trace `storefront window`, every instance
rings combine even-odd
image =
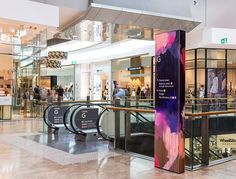
[[[67,66],[62,66],[60,69],[56,68],[46,68],[45,66],[41,66],[40,73],[40,81],[39,86],[40,88],[51,89],[55,88],[56,89],[61,85],[64,90],[64,100],[70,100],[74,99],[74,65],[71,65]]]
[[[226,110],[227,108],[226,102],[227,102],[227,83],[226,50],[224,49],[196,49],[192,50],[188,50],[186,53],[186,93],[187,97],[204,98],[208,98],[209,109],[206,109],[211,111],[222,110]],[[203,104],[196,104],[202,102],[198,99],[194,101],[194,106],[200,106]],[[196,107],[193,109],[197,109]]]
[[[80,99],[85,100],[89,95],[91,100],[106,100],[110,99],[109,97],[111,85],[110,87],[110,74],[111,68],[110,61],[99,61],[101,62],[96,62],[80,64],[78,67],[79,69],[80,67],[79,74],[75,79],[77,83],[78,81],[78,99]]]
[[[186,86],[185,92],[186,90],[186,97],[189,98],[193,97],[195,88],[194,80],[195,78],[195,71],[194,73],[195,65],[195,50],[191,50],[186,52],[186,76],[185,80]]]
[[[229,97],[232,97],[236,95],[236,50],[227,50],[227,93]]]
[[[205,49],[198,49],[196,50],[197,56],[197,70],[196,75],[197,73],[196,80],[196,84],[197,82],[196,86],[197,90],[196,95],[197,98],[203,98],[205,95],[205,60],[206,62],[205,55]]]
[[[114,88],[122,89],[125,91],[125,95],[121,97],[123,97],[136,99],[139,98],[144,99],[148,99],[152,98],[151,90],[152,88],[152,72],[153,74],[152,67],[152,57],[150,56],[139,56],[135,57],[127,58],[116,60],[112,60],[112,69],[113,91],[113,97],[116,97],[117,90]]]

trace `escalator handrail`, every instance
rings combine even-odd
[[[72,129],[74,134],[87,134],[85,133],[84,132],[80,130],[81,131],[77,131],[77,130],[74,125],[73,122],[73,118],[75,114],[76,111],[80,108],[84,106],[98,106],[104,109],[106,108],[102,105],[114,105],[112,104],[103,103],[97,104],[92,103],[88,103],[86,104],[82,104],[78,106],[73,110],[71,115],[70,118],[69,123],[70,121],[70,125]]]
[[[54,124],[48,122],[50,121],[47,121],[46,116],[46,114],[49,109],[50,108],[54,106],[56,106],[74,103],[76,102],[70,101],[66,102],[62,101],[64,102],[53,102],[53,103],[48,105],[45,109],[43,115],[43,120],[46,125],[50,128],[55,129],[55,130],[59,128],[54,125]],[[76,104],[78,104],[77,102]]]
[[[79,105],[81,105],[81,103],[78,103],[74,104],[67,108],[63,116],[63,123],[65,127],[65,129],[74,134],[77,134],[75,133],[74,132],[74,131],[70,129],[68,128],[70,127],[68,127],[66,122],[68,121],[66,121],[67,115],[67,114],[70,110],[72,107]]]
[[[50,107],[54,106],[54,104],[51,104],[47,106],[44,111],[43,116],[43,120],[46,125],[50,128],[55,129],[55,130],[59,128],[57,127],[53,124],[51,123],[47,123],[50,121],[46,120],[46,113]]]
[[[98,134],[99,135],[105,140],[107,140],[111,142],[115,142],[113,141],[115,140],[107,135],[107,137],[104,136],[100,129],[100,125],[99,125],[101,117],[103,114],[104,113],[107,111],[109,111],[109,109],[105,108],[105,110],[104,108],[102,112],[100,112],[100,114],[98,116],[97,123],[96,121],[96,126]]]
[[[185,148],[185,153],[186,155],[188,151],[189,155],[188,153],[189,157],[192,157],[193,155],[193,159],[194,159],[200,163],[201,165],[203,163],[201,158],[200,158],[194,154],[192,154],[189,150]],[[186,153],[186,151],[187,151],[187,152]]]
[[[133,106],[128,106],[130,107],[141,108],[145,108],[154,109],[156,108],[152,106],[140,105],[131,105]]]
[[[150,121],[146,124],[144,121],[131,112],[129,113],[133,116],[134,116],[140,121],[149,127],[151,127],[154,131],[153,125],[149,123]]]
[[[107,140],[113,142],[114,140],[114,139],[108,136],[109,137],[105,137],[101,131],[100,128],[100,124],[99,126],[101,118],[103,114],[107,111],[111,111],[107,108],[106,108],[99,114],[96,125],[98,133],[104,140]],[[141,106],[144,107],[151,108],[153,107],[147,106]],[[135,116],[136,118],[136,115],[131,112],[130,113],[130,114]],[[118,106],[120,107],[124,107],[126,106],[120,105]],[[141,120],[140,119],[140,118],[138,118],[140,122],[141,121],[144,123],[146,122],[144,122]],[[131,106],[134,107],[141,107],[139,106]],[[150,122],[150,121],[145,118],[146,120]],[[151,127],[153,127],[152,125]]]
[[[191,137],[202,145],[202,142],[198,139],[190,134],[188,131],[184,130],[184,134],[185,133]],[[210,148],[209,151],[210,152],[215,155],[218,159],[219,159],[223,158],[221,157],[212,150]]]

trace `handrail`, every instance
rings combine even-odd
[[[114,140],[114,139],[108,136],[105,136],[100,129],[100,124],[99,126],[100,120],[103,114],[107,111],[114,110],[129,109],[131,108],[119,107],[106,106],[100,114],[99,113],[98,119],[96,125],[98,133],[104,140],[107,140],[113,142]],[[152,127],[149,123],[147,124],[141,119],[131,112],[137,112],[137,114],[141,116],[146,122],[149,122],[144,116],[139,113],[140,112],[145,110],[143,109],[139,109],[135,108],[135,110],[129,110],[130,114],[133,116],[137,117],[138,120],[143,122],[144,123],[149,127]],[[141,107],[152,108],[154,107],[148,106],[131,106],[134,107]],[[150,110],[148,111],[152,111],[154,110]]]
[[[215,106],[220,105],[225,105],[229,104],[227,105],[233,104],[235,103],[218,103],[218,102],[214,104],[208,104],[210,103],[204,104],[185,104],[185,107],[189,107],[198,106],[205,106],[214,105],[212,106],[217,105]]]
[[[76,134],[86,134],[82,131],[77,131],[77,130],[74,125],[72,119],[73,121],[73,118],[78,109],[84,106],[96,106],[100,107],[104,109],[105,109],[107,108],[102,105],[108,105],[105,103],[96,104],[90,103],[86,103],[88,104],[82,104],[76,107],[73,111],[70,117],[70,123],[72,130],[73,128],[73,133]],[[64,124],[65,126],[65,119],[63,119]],[[111,105],[110,103],[109,105]]]
[[[186,134],[191,137],[199,143],[202,144],[202,141],[201,141],[192,135],[185,129],[184,132],[184,134]],[[219,159],[221,159],[221,157],[212,150],[209,148],[209,151],[213,154]]]
[[[227,97],[229,98],[185,98],[185,100],[197,100],[195,101],[200,100],[221,100],[232,99],[236,99],[236,97],[231,98]]]
[[[137,112],[150,113],[154,113],[155,111],[156,110],[142,109],[131,108],[121,107],[117,107],[107,106],[106,108],[108,109],[117,111],[118,110],[119,111],[120,110],[132,112]]]
[[[185,154],[187,154],[191,158],[191,154],[193,156],[193,158],[196,161],[199,162],[200,164],[202,164],[202,159],[199,158],[197,155],[194,154],[191,152],[188,149],[185,148]],[[189,152],[187,153],[187,152]],[[189,153],[189,154],[188,154]]]
[[[214,111],[210,112],[194,113],[185,113],[185,116],[193,117],[206,116],[212,115],[227,114],[236,113],[236,110],[230,110],[226,111]],[[112,110],[120,110],[134,112],[150,113],[155,113],[155,110],[147,109],[140,109],[132,108],[120,107],[116,107],[108,106],[105,108]]]
[[[98,118],[96,124],[97,131],[100,136],[105,140],[107,140],[111,142],[114,142],[114,139],[108,136],[107,137],[103,135],[103,134],[100,129],[100,125],[99,124],[101,116],[107,111],[109,111],[106,107],[105,110],[104,108],[102,112],[100,112],[100,115],[99,113]]]
[[[134,99],[130,98],[126,99],[121,99],[121,101],[135,101],[139,102],[146,101],[154,101],[154,99],[150,99],[152,98],[148,99],[143,99],[139,98],[135,99],[134,97]]]
[[[56,130],[57,129],[59,129],[57,127],[52,125],[53,124],[48,123],[48,121],[46,119],[46,113],[48,109],[52,106],[54,105],[49,105],[49,107],[48,105],[44,111],[43,116],[44,123],[49,127]]]
[[[43,119],[45,123],[48,127],[56,130],[57,129],[59,128],[57,127],[53,124],[49,123],[46,119],[46,113],[50,107],[58,105],[73,104],[75,104],[69,107],[70,108],[74,106],[79,105],[82,103],[87,105],[88,104],[89,106],[90,102],[97,102],[101,101],[106,102],[109,100],[94,100],[92,101],[62,101],[58,102],[58,101],[51,103],[47,106],[43,113]],[[63,119],[63,124],[64,122],[65,127],[68,131],[73,132],[69,129],[68,128],[65,124]],[[43,105],[48,104],[47,101],[40,101],[41,104],[42,102],[45,104]],[[67,113],[68,108],[66,111]],[[65,117],[64,115],[63,117]],[[78,103],[79,102],[81,103]]]
[[[62,101],[58,102],[60,101],[55,101],[52,103],[50,104],[62,104],[67,103],[65,104],[70,103],[83,103],[90,102],[88,103],[95,102],[110,102],[113,100],[80,100],[72,101],[74,100],[70,100],[66,101]],[[46,104],[49,102],[45,101],[39,101],[39,103],[43,103]]]
[[[145,118],[141,116],[144,120],[144,121],[140,118],[131,112],[130,113],[131,115],[135,117],[140,121],[142,122],[149,127],[154,129],[153,126],[150,121],[149,121]],[[143,122],[145,121],[148,123]],[[139,114],[139,113],[138,112],[138,114]]]
[[[195,113],[185,113],[185,116],[193,117],[206,116],[212,115],[227,114],[236,113],[236,110],[230,110],[226,111],[215,111],[209,112]]]

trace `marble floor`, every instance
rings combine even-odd
[[[14,120],[11,122],[0,122],[0,179],[49,179],[53,178],[62,179],[66,178],[71,179],[94,179],[98,178],[105,179],[124,179],[128,178],[141,179],[188,179],[232,179],[236,178],[235,168],[236,164],[236,161],[233,161],[191,172],[187,171],[183,174],[180,175],[154,168],[153,161],[146,160],[117,151],[112,150],[103,147],[93,150],[88,153],[72,153],[62,149],[53,147],[45,144],[31,136],[41,136],[43,131],[42,119],[24,119],[20,116],[14,116]]]

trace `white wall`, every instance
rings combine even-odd
[[[31,23],[35,24],[39,24],[47,26],[58,27],[59,25],[59,8],[55,6],[34,2],[26,0],[6,0],[8,1],[1,2],[0,9],[0,18],[13,20],[18,21]]]
[[[199,26],[187,34],[187,44],[186,49],[190,49],[202,47],[225,48],[236,48],[236,40],[235,36],[236,32],[234,29],[236,29],[236,21],[234,20],[235,14],[236,0],[228,0],[224,1],[220,0],[195,0],[198,2],[198,6],[195,7],[191,6],[191,10],[193,17],[201,19],[203,23]],[[220,45],[220,39],[225,38],[223,37],[228,37],[228,44],[224,45]],[[193,0],[189,0],[190,2]]]
[[[88,6],[88,0],[30,0],[32,1],[48,4],[54,5],[60,7],[66,7],[76,9],[83,10],[83,11],[87,10]]]
[[[215,28],[198,28],[193,31],[187,34],[187,45],[186,49],[190,49],[202,47],[218,48],[231,49],[231,48],[234,49],[236,48],[236,29]],[[223,38],[227,38],[227,43],[225,44],[221,44],[221,39]]]

